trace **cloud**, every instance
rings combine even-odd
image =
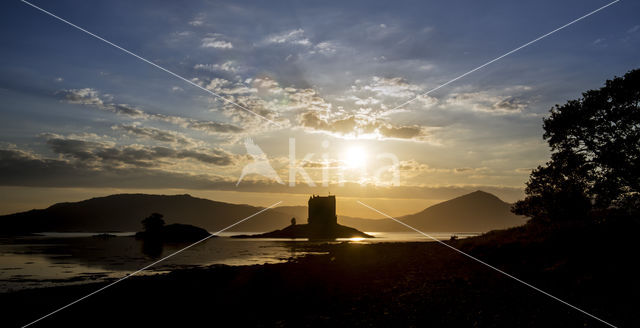
[[[232,124],[222,123],[211,121],[188,120],[187,127],[192,128],[190,129],[198,130],[210,133],[215,133],[234,134],[243,133],[245,129]]]
[[[533,170],[533,168],[517,168],[513,171],[519,174],[530,174]]]
[[[185,188],[210,189],[221,183],[231,185],[236,182],[227,182],[223,177],[212,175],[201,175],[174,172],[154,168],[126,167],[115,167],[111,166],[97,167],[87,166],[80,162],[63,159],[52,159],[42,158],[21,150],[11,149],[0,149],[0,185],[9,186],[54,187],[104,187],[127,188]]]
[[[304,31],[301,27],[293,30],[271,35],[266,37],[263,42],[266,44],[293,44],[307,46],[311,45],[310,40],[304,36]]]
[[[263,117],[275,122],[279,123],[281,127],[285,127],[289,125],[289,121],[279,114],[291,109],[291,105],[295,106],[296,102],[289,99],[287,93],[292,92],[298,89],[292,88],[283,88],[274,80],[267,77],[260,78],[248,79],[243,83],[230,81],[222,78],[204,79],[196,79],[194,82],[206,88]],[[211,111],[220,111],[234,122],[242,122],[243,127],[254,132],[271,127],[264,124],[264,119],[244,110],[233,104],[216,100],[216,102],[222,106],[221,110],[217,107]]]
[[[143,127],[136,125],[114,125],[111,129],[122,131],[128,134],[133,135],[139,138],[148,139],[157,141],[170,143],[184,145],[193,146],[199,143],[197,141],[182,134],[177,132],[171,131],[161,130],[156,128],[148,127]]]
[[[201,47],[206,48],[229,49],[233,48],[233,44],[229,41],[221,40],[223,36],[220,34],[213,34],[210,36],[206,37],[201,40]]]
[[[216,93],[216,94],[228,96],[227,98],[231,98],[236,95],[241,94],[249,94],[256,93],[258,89],[252,88],[243,83],[234,82],[221,78],[213,78],[208,81],[208,83],[201,83],[201,85],[207,89]]]
[[[527,103],[520,99],[516,97],[507,97],[493,104],[492,107],[494,110],[502,112],[520,112],[527,107]]]
[[[76,89],[63,90],[56,93],[63,100],[70,103],[92,106],[101,110],[131,117],[136,119],[153,120],[165,122],[177,125],[182,127],[206,132],[212,134],[233,134],[245,132],[243,128],[232,124],[210,121],[199,120],[177,116],[154,113],[149,113],[127,104],[118,104],[107,102],[102,100],[98,91],[90,88]]]
[[[115,113],[133,117],[138,118],[148,119],[161,118],[161,120],[165,120],[168,116],[157,114],[149,114],[141,110],[126,104],[108,104],[104,106],[98,106],[102,109],[110,111]]]
[[[236,178],[227,178],[211,174],[189,174],[154,168],[126,167],[89,167],[76,162],[63,159],[47,159],[22,150],[14,149],[0,149],[0,186],[54,187],[102,187],[142,189],[156,189],[177,188],[207,190],[229,190],[243,192],[260,192],[302,194],[317,193],[317,188],[301,184],[293,188],[266,181],[248,181],[242,184],[242,188],[236,188]],[[406,198],[415,199],[450,199],[480,189],[513,200],[521,198],[523,194],[522,188],[516,187],[477,185],[423,186],[380,186],[347,182],[343,186],[331,185],[332,190],[340,190],[342,196],[356,197]]]
[[[398,113],[420,110],[434,106],[438,103],[438,99],[427,95],[421,95],[423,88],[419,85],[409,83],[406,79],[399,77],[384,77],[374,76],[369,79],[355,81],[349,90],[345,92],[345,96],[338,99],[343,103],[345,107],[356,107],[360,114],[383,116],[389,116]],[[415,99],[410,103],[400,108],[394,108],[399,104],[411,99]]]
[[[243,182],[242,188],[236,188],[236,178],[216,175],[209,170],[200,174],[177,172],[166,168],[104,165],[88,165],[83,161],[60,158],[52,159],[39,156],[27,151],[16,149],[0,149],[0,186],[54,187],[102,187],[144,189],[176,188],[208,190],[230,190],[240,192],[259,192],[301,194],[317,193],[317,187],[310,187],[305,184],[299,184],[294,188],[263,180],[258,180]],[[345,182],[342,187],[331,183],[330,190],[339,190],[340,194],[346,197],[370,197],[424,199],[449,199],[479,189],[505,197],[512,201],[523,196],[522,187],[513,187],[482,185],[445,185],[435,186],[415,185],[385,186]],[[459,171],[466,179],[476,172],[483,172],[486,168],[471,169],[467,168],[451,169],[432,168],[425,164],[413,160],[401,162],[399,166],[403,176],[414,177],[422,173],[431,173]],[[310,162],[301,164],[310,169],[320,167],[316,164]],[[340,162],[331,162],[332,167],[340,166]]]
[[[103,105],[103,100],[99,97],[99,93],[95,90],[91,88],[85,88],[81,89],[76,89],[62,90],[55,93],[66,101],[73,104],[94,105],[99,106]]]
[[[227,61],[221,64],[198,64],[194,65],[194,69],[199,70],[209,71],[211,72],[222,71],[232,73],[236,73],[241,70],[240,69],[233,61]]]
[[[337,45],[335,42],[329,41],[324,41],[319,43],[318,43],[314,46],[314,50],[310,51],[311,54],[316,53],[316,52],[326,56],[330,56],[335,54],[337,51]]]
[[[351,116],[343,119],[338,119],[329,121],[320,117],[318,113],[311,111],[304,113],[300,116],[300,124],[305,127],[320,131],[334,132],[342,135],[355,133],[356,128],[357,124],[355,117]]]
[[[405,172],[416,172],[420,173],[425,172],[433,172],[434,169],[433,169],[428,165],[424,163],[419,162],[413,159],[409,160],[402,161],[397,165],[398,170]]]
[[[388,138],[405,139],[414,139],[422,137],[426,135],[422,127],[416,125],[410,126],[394,126],[389,124],[387,125],[382,125],[378,128],[381,135]]]
[[[602,48],[606,48],[608,45],[605,38],[596,38],[591,44],[594,46],[600,47]]]
[[[491,91],[482,91],[480,92],[474,92],[452,93],[445,101],[443,105],[446,106],[453,106],[478,112],[482,112],[500,115],[509,114],[515,114],[523,112],[529,104],[529,101],[523,97],[510,95],[504,96]],[[505,93],[513,94],[512,90],[504,90]]]
[[[418,91],[422,91],[420,87],[409,83],[403,78],[398,77],[388,78],[374,76],[370,84],[364,85],[360,88],[363,90],[370,91],[379,96],[398,98],[412,98],[416,96]]]
[[[399,161],[398,169],[403,172],[404,178],[413,178],[423,173],[436,174],[436,173],[443,174],[451,174],[469,176],[488,173],[489,169],[486,167],[457,167],[452,168],[442,167],[432,167],[427,164],[412,159],[410,160]]]
[[[202,14],[197,14],[192,20],[188,22],[189,25],[194,26],[202,26],[204,23],[204,15]]]
[[[159,146],[148,147],[139,145],[116,145],[112,143],[72,139],[53,134],[44,134],[47,144],[53,152],[66,159],[75,161],[89,167],[160,167],[166,164],[163,160],[176,160],[189,159],[212,165],[224,166],[235,164],[235,159],[233,155],[221,149],[214,149],[207,152],[190,149],[177,149]]]
[[[437,67],[433,64],[423,64],[418,67],[418,69],[425,71],[431,71],[435,69]]]
[[[395,139],[425,141],[429,135],[423,127],[416,125],[396,125],[383,121],[369,117],[368,118],[351,115],[340,118],[332,118],[322,117],[322,114],[314,111],[308,111],[300,115],[299,120],[299,124],[303,127],[308,129],[331,134],[340,137],[357,137],[375,139]]]
[[[342,100],[351,101],[358,107],[347,110],[341,106],[335,109],[332,103],[326,100],[314,88],[298,88],[291,86],[283,86],[269,76],[245,80],[251,85],[229,81],[221,78],[215,78],[208,80],[197,80],[201,85],[219,94],[229,97],[242,106],[271,119],[285,116],[290,118],[308,131],[314,132],[325,132],[338,137],[359,137],[379,139],[426,140],[429,134],[425,128],[417,125],[405,125],[392,124],[380,117],[390,113],[378,98],[372,97],[383,94],[396,96],[400,93],[406,95],[407,90],[419,90],[417,86],[411,85],[399,78],[373,78],[373,87],[365,84],[360,88],[367,91],[368,97],[360,98],[354,95]],[[248,119],[247,113],[239,111],[233,106],[224,104],[224,113],[235,121],[244,121]],[[418,103],[427,104],[432,104],[436,102],[433,98],[424,97],[419,99]]]

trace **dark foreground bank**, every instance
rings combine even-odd
[[[309,256],[289,263],[238,267],[222,266],[178,271],[165,275],[130,278],[39,322],[37,326],[47,327],[58,326],[228,326],[369,326],[558,327],[605,327],[602,323],[494,271],[437,243],[346,244],[317,246],[330,254]],[[637,225],[624,223],[582,227],[560,227],[555,229],[519,228],[451,242],[453,246],[458,247],[574,305],[619,327],[640,326],[637,313],[640,279],[634,262],[637,257],[633,238],[637,232]],[[21,326],[105,285],[102,283],[22,291],[0,295],[4,327]]]

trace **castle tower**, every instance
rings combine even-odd
[[[315,226],[331,226],[337,224],[336,205],[336,200],[335,195],[330,195],[325,197],[313,195],[308,202],[308,224]]]

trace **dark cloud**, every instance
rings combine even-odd
[[[527,86],[514,86],[499,90],[493,90],[457,93],[451,94],[445,101],[445,106],[457,106],[479,112],[484,112],[499,115],[522,113],[532,101],[530,97],[522,96],[518,95],[514,96],[505,94],[528,92],[531,88]]]
[[[66,139],[55,138],[51,138],[47,140],[47,144],[53,152],[58,154],[69,155],[75,158],[80,160],[85,161],[97,158],[94,152],[97,149],[103,148],[102,144],[94,142],[80,140]]]
[[[113,112],[119,114],[130,116],[136,118],[142,118],[147,119],[157,117],[163,117],[158,115],[148,114],[141,110],[125,104],[108,104],[105,106],[101,106],[102,109],[108,110]]]
[[[217,184],[222,183],[233,184],[220,177],[186,174],[157,169],[133,167],[120,168],[110,167],[90,167],[80,162],[61,159],[45,159],[37,157],[23,151],[12,149],[0,149],[0,185],[7,186],[52,187],[103,187],[126,188],[185,188],[204,189],[211,188]]]
[[[235,125],[231,124],[209,121],[199,121],[191,120],[186,126],[192,129],[213,133],[226,133],[231,134],[240,133],[244,132],[244,129]]]
[[[303,113],[300,117],[300,124],[304,127],[311,128],[315,130],[321,130],[331,132],[336,132],[342,134],[346,134],[353,133],[357,126],[356,122],[355,117],[351,116],[343,119],[337,119],[330,122],[319,117],[319,115],[315,112],[309,112]]]
[[[151,147],[147,147],[136,145],[117,146],[106,143],[72,139],[53,136],[47,136],[47,144],[54,153],[61,155],[65,158],[70,160],[74,160],[93,167],[111,166],[116,167],[126,166],[143,167],[158,167],[165,163],[164,160],[189,159],[195,160],[203,163],[221,166],[227,166],[235,163],[235,159],[233,155],[220,149],[215,149],[212,151],[206,152],[194,150],[182,150],[159,146]]]
[[[514,97],[509,97],[499,101],[493,105],[493,108],[499,111],[517,111],[517,112],[521,111],[525,108],[527,104],[522,100],[518,98]]]

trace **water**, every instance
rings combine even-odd
[[[39,236],[0,238],[0,292],[4,292],[22,289],[85,283],[122,277],[189,245],[188,244],[150,245],[132,237],[133,233],[114,233],[118,237],[106,238],[91,237],[96,233],[45,233]],[[320,245],[327,242],[308,241],[304,239],[236,239],[227,237],[243,232],[221,233],[218,238],[211,238],[168,259],[148,269],[140,274],[159,274],[182,268],[199,267],[217,264],[234,265],[246,265],[283,262],[289,259],[315,253],[322,253]],[[431,241],[431,239],[417,233],[401,233],[367,232],[377,238],[371,239],[339,239],[334,242],[369,243],[415,241]],[[428,233],[432,237],[440,239],[449,239],[452,233]],[[476,235],[475,233],[455,233],[461,238]]]

